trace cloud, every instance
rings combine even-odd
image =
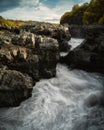
[[[66,12],[66,11],[70,11],[72,8],[72,7],[74,4],[73,0],[67,1],[69,0],[63,0],[65,1],[62,0],[60,1],[59,1],[54,9],[55,12],[61,15],[62,14]]]
[[[85,3],[89,3],[91,1],[89,0],[81,0],[79,4],[81,5],[81,4]]]
[[[42,3],[40,0],[33,0],[25,1],[27,0],[23,0],[19,2],[20,6],[12,9],[10,10],[4,11],[6,12],[1,12],[0,15],[1,15],[7,18],[15,19],[30,20],[45,21],[53,21],[57,20],[58,15],[57,14],[57,13],[53,11],[55,10],[52,10],[45,5],[43,4]]]
[[[40,3],[40,0],[31,0],[25,1],[27,0],[21,0],[20,5],[20,7],[24,8],[29,7],[31,8],[34,7],[34,9],[39,7]]]
[[[6,11],[0,13],[0,15],[6,18],[16,19],[29,20],[41,21],[50,22],[59,22],[60,17],[67,11],[70,11],[72,7],[75,3],[75,0],[53,0],[54,2],[56,1],[56,5],[55,3],[53,7],[52,5],[50,9],[50,6],[48,6],[50,0],[10,0],[13,1],[19,1],[17,6],[15,8],[11,7],[10,6],[10,10],[6,10]],[[83,2],[90,1],[88,0],[79,0],[81,4]],[[3,0],[6,1],[8,0]]]
[[[0,0],[0,12],[3,12],[7,10],[12,9],[19,6],[19,4],[20,0]]]

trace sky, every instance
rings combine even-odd
[[[0,16],[4,16],[3,17],[8,19],[25,20],[29,20],[40,21],[56,23],[59,22],[61,16],[66,12],[71,10],[73,6],[73,5],[77,4],[81,4],[86,2],[90,2],[90,0],[0,0]]]

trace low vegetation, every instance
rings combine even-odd
[[[16,20],[6,19],[1,16],[0,17],[0,26],[3,27],[8,27],[6,26],[12,27],[16,27],[16,28],[26,25],[35,25],[40,24],[41,25],[45,24],[52,25],[56,27],[59,27],[61,25],[57,23],[50,23],[46,22],[48,23],[44,22],[41,22],[29,20],[28,21]]]
[[[5,26],[6,24],[6,26],[15,27],[19,27],[23,25],[24,25],[24,21],[19,20],[15,20],[5,19],[1,16],[0,17],[0,24],[1,26]]]

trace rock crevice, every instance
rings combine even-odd
[[[70,33],[63,28],[55,27],[54,26],[50,24],[46,24],[40,25],[36,24],[38,25],[30,26],[26,26],[22,27],[17,31],[20,33],[15,33],[12,28],[6,29],[2,28],[0,31],[0,107],[15,106],[19,105],[22,101],[30,97],[32,92],[33,86],[34,86],[36,81],[38,81],[43,78],[50,78],[55,76],[56,74],[56,66],[59,60],[60,47],[60,43],[65,41],[65,42],[69,40],[70,38]]]

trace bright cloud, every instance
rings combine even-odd
[[[76,0],[56,0],[56,5],[53,5],[55,6],[51,8],[46,4],[44,4],[44,2],[47,3],[47,1],[48,1],[49,4],[49,1],[48,0],[23,0],[19,0],[19,6],[16,7],[5,11],[0,13],[0,15],[6,18],[16,19],[29,20],[41,21],[50,22],[59,22],[60,17],[62,16],[64,12],[69,11],[70,11],[73,5],[76,4],[75,1]],[[85,2],[89,2],[89,0],[79,0],[78,4]]]

